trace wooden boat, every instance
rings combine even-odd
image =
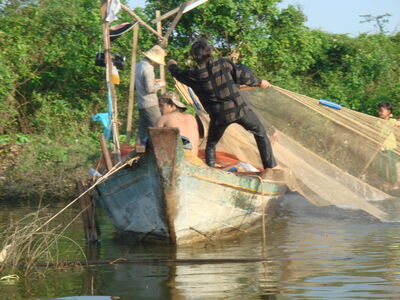
[[[285,191],[286,187],[283,180],[264,180],[257,176],[246,174],[232,173],[206,166],[202,161],[189,150],[184,150],[178,130],[174,128],[149,128],[150,141],[146,151],[138,161],[131,166],[127,166],[112,175],[106,180],[97,186],[98,199],[107,212],[114,226],[120,231],[134,233],[144,238],[151,237],[168,241],[173,244],[188,244],[203,240],[210,240],[231,234],[249,230],[273,205]]]

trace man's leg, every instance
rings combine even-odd
[[[145,140],[147,136],[147,131],[148,123],[147,121],[145,109],[139,109],[138,129],[138,131],[136,140],[136,144],[145,145]]]
[[[214,167],[215,163],[216,150],[216,146],[218,142],[221,138],[228,125],[215,125],[215,121],[214,123],[211,119],[210,126],[208,132],[208,134],[206,148],[205,152],[206,164],[211,167]]]
[[[159,106],[152,106],[147,108],[146,109],[146,117],[148,121],[149,127],[151,126],[155,126],[160,118],[161,118],[161,115]]]
[[[272,149],[271,144],[267,136],[264,128],[262,124],[255,113],[251,109],[243,117],[235,122],[239,124],[254,135],[264,168],[272,168],[277,165],[274,157]]]
[[[148,128],[152,126],[155,126],[157,122],[161,116],[161,114],[158,106],[152,106],[147,108],[141,109],[139,109],[138,138],[140,142],[141,145],[145,146],[148,138]]]

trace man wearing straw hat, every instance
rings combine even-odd
[[[142,54],[146,56],[137,63],[135,73],[135,85],[137,96],[137,106],[139,113],[137,144],[141,145],[145,145],[147,138],[147,133],[148,127],[155,126],[161,115],[158,102],[157,91],[163,87],[165,87],[165,81],[159,79],[155,79],[154,67],[158,65],[165,65],[165,51],[160,46],[156,45]]]

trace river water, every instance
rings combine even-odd
[[[240,236],[234,240],[195,245],[188,247],[176,248],[160,244],[128,243],[116,234],[104,215],[100,215],[102,235],[99,245],[89,247],[84,240],[80,221],[75,222],[69,229],[67,234],[78,242],[85,249],[88,260],[143,259],[172,259],[173,263],[142,263],[126,265],[111,264],[43,271],[45,276],[33,274],[29,277],[16,282],[0,283],[0,299],[51,299],[56,298],[75,299],[111,299],[111,295],[124,299],[275,299],[400,299],[400,224],[389,224],[380,222],[362,212],[344,210],[332,207],[315,207],[296,194],[287,194],[283,199],[276,213],[268,219],[264,244],[261,228]],[[0,222],[4,223],[11,218],[17,218],[34,209],[36,204],[26,203],[18,205],[1,202]],[[83,257],[70,246],[64,246],[65,251],[70,251],[77,260]],[[73,217],[79,209],[70,209],[63,217]],[[58,211],[62,205],[56,204],[47,209]],[[198,259],[198,262],[186,263],[181,259]],[[217,259],[238,259],[239,261],[221,262]],[[245,261],[264,257],[264,261]]]

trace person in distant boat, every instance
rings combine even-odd
[[[156,45],[144,53],[145,57],[136,64],[135,77],[135,85],[137,97],[137,105],[139,113],[137,144],[144,146],[146,144],[148,127],[155,126],[161,115],[158,103],[157,91],[165,86],[165,81],[159,79],[155,79],[154,67],[158,65],[165,65],[165,51],[160,46]]]
[[[208,134],[206,149],[206,164],[214,168],[216,146],[228,126],[233,123],[239,124],[254,135],[265,171],[277,166],[272,150],[271,144],[267,136],[264,128],[257,116],[245,102],[239,91],[239,86],[244,85],[253,87],[268,88],[272,85],[268,81],[259,79],[255,76],[250,68],[236,65],[227,58],[212,58],[212,49],[205,39],[200,39],[193,44],[191,48],[191,55],[197,63],[196,67],[185,70],[180,69],[177,65],[176,61],[172,60],[168,61],[168,68],[172,76],[181,82],[192,88],[200,100],[211,119]]]
[[[173,127],[178,128],[181,136],[183,144],[185,149],[190,149],[197,156],[198,152],[199,136],[198,126],[196,120],[193,116],[189,114],[184,112],[186,109],[185,105],[179,101],[179,96],[174,92],[166,92],[160,96],[159,103],[160,109],[162,116],[158,121],[156,127]]]
[[[395,151],[397,144],[395,133],[394,134],[395,127],[400,127],[400,121],[393,118],[392,111],[393,111],[392,104],[388,102],[381,102],[378,106],[379,111],[378,112],[381,119],[386,120],[382,124],[381,133],[383,140],[383,142],[380,148],[380,157],[379,161],[380,173],[381,178],[385,181],[383,185],[385,190],[395,189],[399,189],[400,185],[398,181],[397,170],[396,164],[397,164]]]

